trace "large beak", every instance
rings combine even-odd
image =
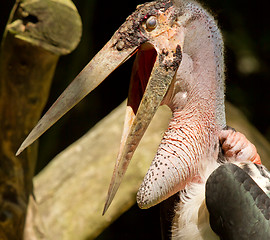
[[[94,89],[112,72],[120,65],[128,59],[134,52],[137,48],[137,46],[132,47],[125,50],[123,48],[120,52],[115,45],[115,35],[103,48],[88,64],[81,72],[71,83],[63,93],[59,97],[37,124],[24,141],[15,155],[19,155],[20,153],[37,139],[49,128],[74,106],[80,101],[89,93]]]

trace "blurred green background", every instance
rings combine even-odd
[[[269,12],[265,2],[253,1],[252,4],[242,0],[235,1],[231,0],[222,1],[208,0],[202,2],[216,18],[223,33],[225,44],[226,84],[226,98],[243,111],[248,118],[270,142],[270,110],[269,106],[270,98],[269,90],[270,72],[270,29]],[[127,96],[130,73],[133,61],[130,60],[118,69],[84,100],[63,118],[45,134],[40,139],[39,158],[37,168],[37,173],[58,153],[64,149],[80,137],[94,125],[122,102]],[[74,2],[82,18],[83,26],[83,36],[78,48],[68,56],[61,57],[57,69],[46,109],[54,102],[59,95],[87,63],[102,47],[123,22],[128,15],[134,11],[136,6],[144,1],[126,1],[122,0],[110,1],[86,0],[76,0]],[[137,205],[135,206],[117,221],[112,228],[108,229],[99,239],[159,239],[159,221],[157,208],[145,211],[138,211]],[[0,35],[1,37],[10,11],[15,1],[11,0],[5,0],[1,2],[0,15]],[[136,220],[136,228],[131,222]],[[156,236],[152,235],[154,230]],[[150,224],[152,228],[149,230]]]

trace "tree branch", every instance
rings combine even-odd
[[[81,23],[80,18],[72,2],[66,0],[42,1],[21,0],[16,2],[13,8],[5,30],[1,46],[0,61],[0,173],[0,239],[18,240],[22,238],[28,198],[32,191],[32,180],[34,172],[37,154],[37,149],[35,144],[24,152],[17,158],[14,154],[23,140],[39,119],[48,96],[52,78],[60,55],[68,53],[76,47],[79,41],[81,33]]]

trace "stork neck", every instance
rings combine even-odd
[[[197,135],[201,135],[203,139],[200,143],[194,140],[200,151],[205,152],[206,149],[210,150],[207,155],[215,158],[217,153],[217,148],[214,147],[217,145],[219,131],[226,126],[224,99],[224,70],[223,47],[223,42],[221,34],[212,17],[205,11],[200,8],[197,5],[191,9],[192,20],[186,24],[185,35],[185,39],[183,49],[183,58],[181,64],[173,82],[173,86],[168,93],[164,102],[170,107],[173,113],[173,117],[170,123],[170,127],[177,129],[182,129],[189,125],[190,131],[187,132],[196,139]],[[178,132],[179,135],[183,134],[184,140],[187,133]],[[171,135],[170,130],[166,134]]]
[[[182,61],[174,79],[162,103],[168,105],[174,114],[164,135],[155,157],[145,177],[137,196],[138,204],[142,207],[149,207],[167,198],[178,191],[185,188],[186,184],[192,182],[201,173],[201,169],[208,165],[204,163],[214,162],[218,156],[218,136],[221,129],[226,126],[224,100],[224,77],[223,54],[223,43],[221,35],[212,17],[196,3],[188,3],[185,1],[174,1],[179,3],[179,8],[178,25],[184,33],[184,44],[182,48]]]
[[[213,18],[204,10],[198,5],[194,3],[190,3],[185,6],[185,14],[180,16],[178,21],[180,25],[184,25],[184,44],[182,49],[183,53],[183,58],[181,64],[174,80],[173,86],[168,93],[164,103],[170,106],[173,112],[181,112],[185,115],[190,109],[194,109],[194,106],[200,108],[204,111],[213,114],[215,123],[221,128],[226,127],[224,100],[224,70],[223,47],[223,42],[221,34]]]
[[[198,101],[204,102],[205,107],[213,111],[215,118],[216,124],[222,128],[226,126],[224,99],[224,70],[223,41],[222,36],[213,18],[203,9],[200,6],[190,3],[189,7],[192,15],[193,20],[187,26],[184,46],[183,51],[191,57],[193,64],[193,68],[194,88],[190,91],[194,93],[192,97],[198,98],[190,102],[196,103]]]

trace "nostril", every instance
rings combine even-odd
[[[116,48],[118,51],[122,51],[125,45],[124,41],[121,41],[121,40],[117,43]]]

